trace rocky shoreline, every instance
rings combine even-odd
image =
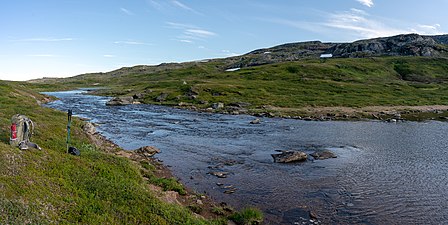
[[[358,120],[376,120],[389,122],[412,121],[437,120],[448,121],[448,105],[407,106],[378,106],[356,107],[312,107],[290,108],[284,108],[266,105],[254,109],[248,108],[252,104],[243,102],[233,103],[227,105],[221,102],[213,103],[207,103],[208,107],[182,102],[175,105],[167,105],[173,107],[201,112],[237,115],[244,114],[259,117],[274,117],[303,120],[308,121],[330,121],[339,120],[343,121]],[[112,106],[117,106],[133,104],[142,104],[142,94],[137,94],[133,96],[114,97],[105,105]],[[162,93],[157,99],[159,104],[163,104],[163,98],[167,97]]]
[[[160,152],[160,150],[151,146],[142,147],[133,151],[127,151],[123,149],[97,132],[94,124],[86,121],[82,128],[89,140],[98,148],[107,153],[120,157],[128,158],[130,160],[144,172],[145,168],[141,166],[147,164],[154,168],[152,172],[158,178],[174,179],[180,182],[172,173],[170,169],[159,160],[153,157],[156,154]],[[161,201],[171,204],[176,204],[190,209],[197,217],[201,217],[207,219],[214,219],[226,217],[235,212],[233,208],[225,203],[224,202],[218,203],[206,195],[196,193],[188,188],[184,187],[186,193],[180,193],[176,191],[165,190],[160,186],[148,183],[148,187],[155,195]],[[230,219],[227,224],[234,224]],[[145,176],[144,180],[149,180]]]

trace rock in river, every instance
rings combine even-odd
[[[337,158],[337,156],[332,152],[328,150],[320,150],[315,152],[309,155],[313,156],[316,160],[322,160],[332,158]]]
[[[133,104],[134,102],[134,98],[131,96],[126,96],[122,97],[116,97],[110,100],[105,104],[108,106],[119,106]]]
[[[291,151],[289,150],[283,151],[282,150],[278,152],[282,152],[279,154],[271,154],[271,155],[276,163],[287,163],[291,162],[304,161],[306,160],[308,156],[305,152],[297,151]]]

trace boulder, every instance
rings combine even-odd
[[[135,94],[132,96],[134,100],[135,99],[143,99],[145,96],[146,95],[142,93],[138,93],[136,94]]]
[[[227,178],[227,175],[230,173],[226,172],[209,172],[209,174],[215,176],[219,178]]]
[[[96,133],[96,129],[94,125],[93,124],[93,123],[88,122],[82,126],[83,131],[87,133],[88,134],[92,135]]]
[[[133,104],[134,102],[134,98],[131,96],[126,96],[122,97],[117,97],[113,98],[106,103],[107,106],[119,106]]]
[[[259,118],[257,118],[253,120],[249,123],[252,124],[260,124],[260,122],[261,122]]]
[[[134,149],[134,153],[139,155],[142,156],[147,157],[151,157],[158,153],[160,153],[160,150],[152,146],[145,146],[140,148],[139,148],[135,150]]]
[[[332,151],[326,150],[318,150],[311,154],[309,154],[315,158],[313,159],[319,160],[323,160],[331,158],[337,158],[337,157]]]
[[[213,103],[212,106],[213,109],[219,109],[224,108],[224,103],[218,102],[220,103]]]
[[[307,160],[308,156],[305,152],[297,151],[293,151],[288,150],[284,151],[278,151],[282,153],[278,154],[271,154],[271,155],[276,163],[287,163],[294,162],[303,161]]]
[[[166,100],[168,96],[168,93],[162,93],[157,97],[156,97],[155,101],[160,102],[162,102]]]

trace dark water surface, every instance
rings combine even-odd
[[[236,207],[256,206],[265,212],[267,224],[296,224],[309,223],[309,210],[316,213],[321,224],[448,224],[448,123],[432,121],[422,122],[385,123],[381,122],[323,122],[262,118],[261,124],[249,124],[255,117],[244,115],[236,116],[193,112],[154,105],[135,105],[112,107],[105,106],[108,97],[84,95],[79,91],[46,93],[61,99],[46,106],[65,111],[71,107],[75,115],[88,118],[99,125],[98,130],[105,136],[124,148],[130,150],[147,145],[155,146],[163,151],[156,156],[163,161],[184,184],[200,193],[206,193],[219,202],[226,202]],[[290,164],[274,164],[271,155],[277,150],[302,150],[311,153],[316,149],[330,149],[338,155],[337,159]],[[217,171],[228,172],[228,178],[218,178],[207,173]],[[225,190],[236,190],[231,194],[225,194]]]

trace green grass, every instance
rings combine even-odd
[[[242,102],[249,103],[248,109],[253,111],[262,110],[264,105],[282,108],[292,108],[338,106],[353,107],[378,106],[407,106],[448,104],[448,58],[408,57],[377,57],[375,58],[335,58],[323,62],[313,59],[305,59],[300,61],[279,63],[245,68],[234,72],[224,72],[225,63],[219,60],[203,63],[189,63],[178,69],[153,70],[149,69],[140,73],[135,69],[116,77],[113,73],[87,75],[58,81],[52,84],[54,88],[62,85],[66,87],[80,87],[91,86],[95,83],[109,88],[98,92],[99,94],[116,96],[144,93],[144,98],[140,100],[145,103],[172,105],[176,105],[183,102],[192,104],[199,108],[205,108],[210,107],[212,103],[222,102],[226,105]],[[161,103],[154,101],[162,93],[169,93],[167,100]],[[200,94],[194,99],[188,96],[190,89]],[[43,86],[34,84],[30,87],[42,89],[49,88],[49,85]]]
[[[246,208],[238,212],[236,212],[228,218],[234,221],[239,225],[254,225],[261,224],[261,223],[263,220],[263,215],[261,211],[255,208]]]
[[[29,89],[21,83],[0,81],[0,213],[0,224],[222,224],[224,221],[207,221],[193,216],[191,211],[185,207],[164,203],[154,197],[140,171],[141,167],[124,158],[117,157],[103,152],[90,144],[87,138],[81,130],[82,121],[75,119],[72,124],[72,145],[81,150],[81,156],[73,156],[65,153],[66,149],[66,114],[55,110],[41,107],[35,102],[43,97]],[[43,147],[42,151],[33,149],[22,151],[8,145],[10,118],[17,113],[25,114],[36,123],[35,133],[31,140]],[[151,169],[150,164],[145,167]]]

